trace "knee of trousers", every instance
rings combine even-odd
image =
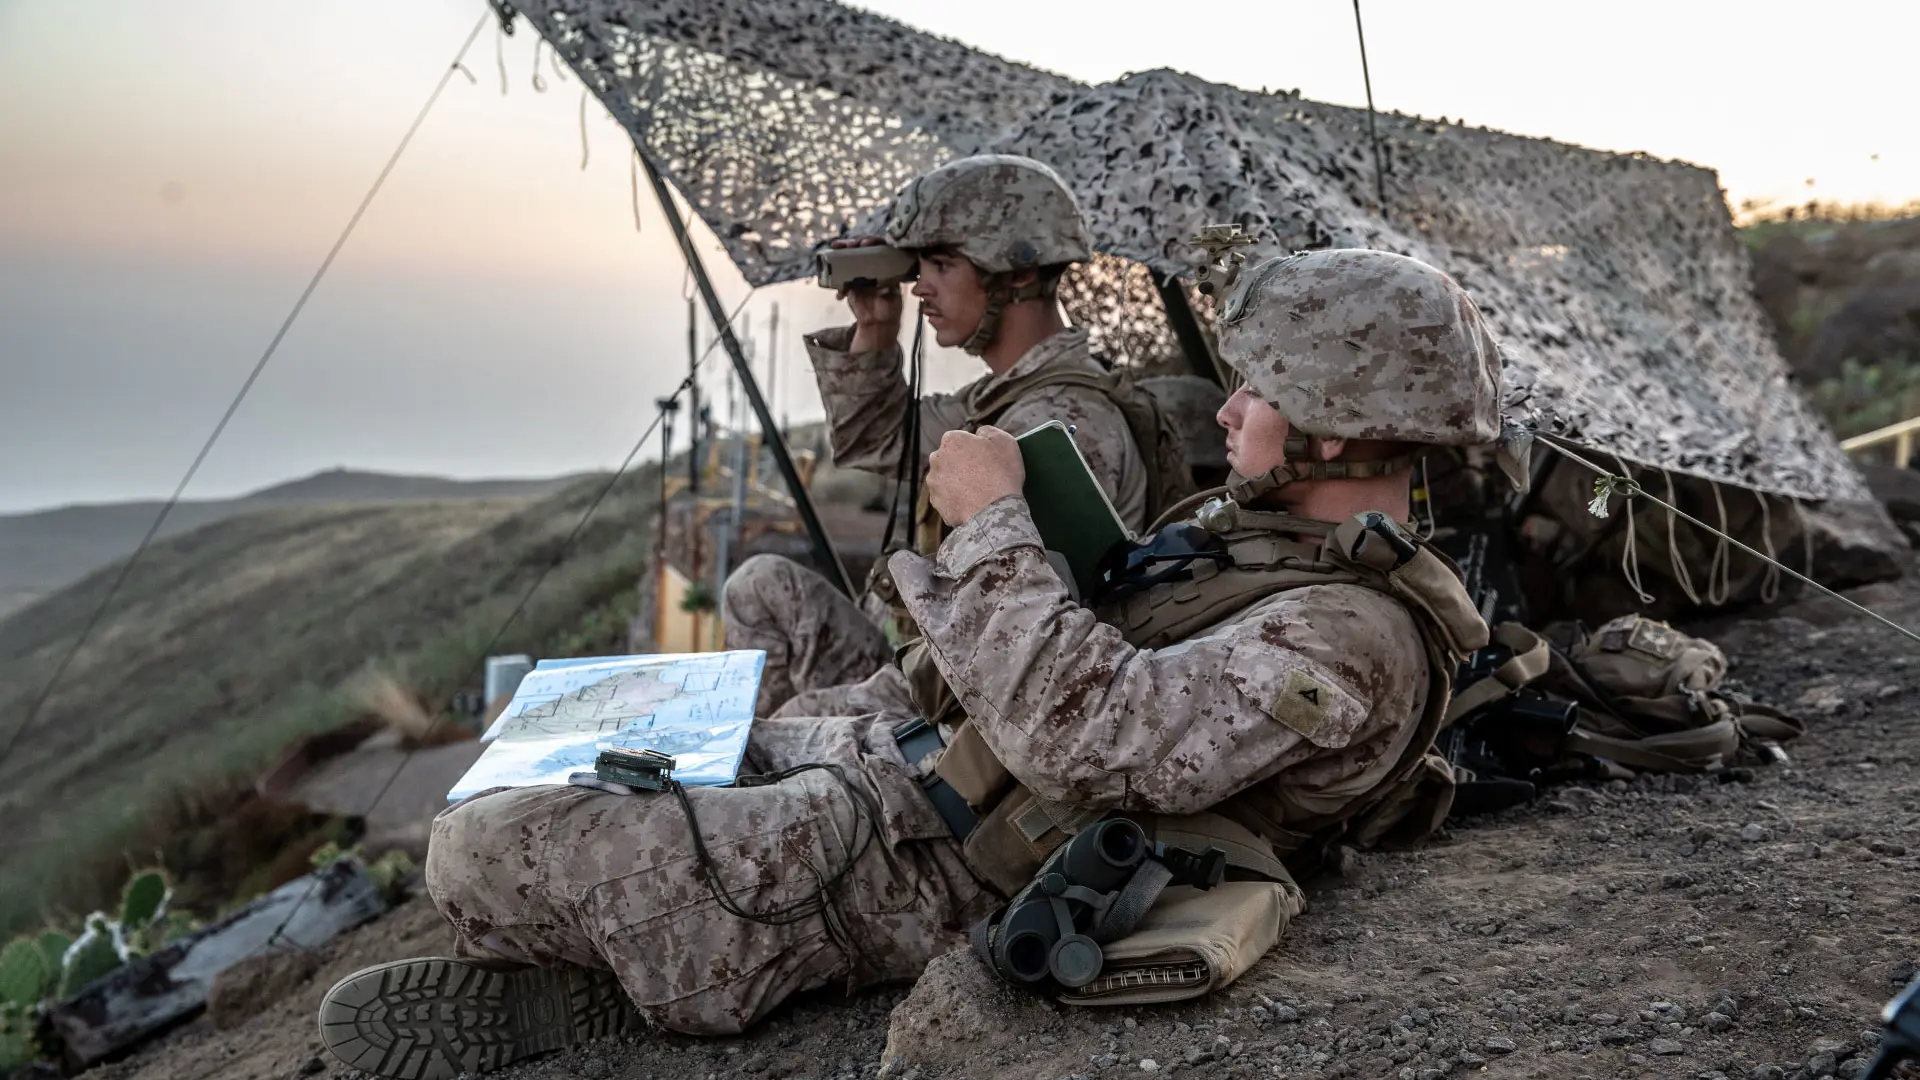
[[[535,789],[515,789],[473,798],[442,811],[433,821],[423,872],[426,888],[435,905],[451,919],[458,913],[481,918],[502,913],[505,908],[518,905],[524,896],[524,887],[538,875],[538,868],[519,859],[503,858],[501,854],[518,849],[523,841],[521,824],[513,811],[520,796]]]

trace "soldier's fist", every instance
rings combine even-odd
[[[1003,430],[989,426],[974,434],[954,429],[946,433],[939,448],[930,455],[926,481],[930,503],[949,527],[958,527],[993,502],[1005,496],[1020,494],[1025,482],[1024,466],[1016,439]]]

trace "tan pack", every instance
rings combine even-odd
[[[1779,745],[1804,733],[1804,724],[1795,718],[1721,689],[1728,667],[1724,653],[1712,643],[1679,631],[1664,623],[1635,614],[1612,619],[1590,634],[1578,626],[1556,628],[1550,667],[1534,688],[1578,704],[1578,720],[1563,749],[1607,761],[1634,771],[1699,772],[1784,757]]]

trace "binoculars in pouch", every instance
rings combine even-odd
[[[1085,986],[1099,975],[1105,962],[1101,944],[1129,934],[1166,885],[1179,883],[1209,889],[1225,876],[1225,852],[1215,847],[1199,853],[1152,843],[1138,823],[1121,817],[1102,820],[1069,839],[1046,860],[1032,882],[999,911],[974,929],[975,946],[1005,982],[1033,984],[1048,978],[1069,989]]]

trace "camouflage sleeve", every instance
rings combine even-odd
[[[996,425],[1016,436],[1053,419],[1076,428],[1073,438],[1092,472],[1107,493],[1123,522],[1136,531],[1144,528],[1148,496],[1145,467],[1123,412],[1108,399],[1097,392],[1052,386],[1022,398],[1003,412]]]
[[[988,745],[1017,778],[1039,796],[1072,805],[1173,813],[1198,812],[1255,783],[1296,772],[1315,795],[1336,793],[1379,759],[1394,730],[1409,728],[1425,695],[1424,660],[1410,617],[1392,601],[1353,586],[1321,586],[1281,594],[1203,636],[1160,650],[1136,650],[1069,596],[1045,560],[1024,501],[1008,496],[952,532],[932,561],[901,552],[889,564],[904,602],[925,635],[936,664]]]
[[[898,468],[904,418],[910,391],[902,370],[903,350],[897,345],[887,349],[858,353],[849,352],[853,329],[850,325],[821,331],[804,336],[827,418],[834,465],[892,476]],[[964,425],[965,411],[951,394],[923,394],[921,398],[920,453],[923,458],[936,448],[945,432]]]

